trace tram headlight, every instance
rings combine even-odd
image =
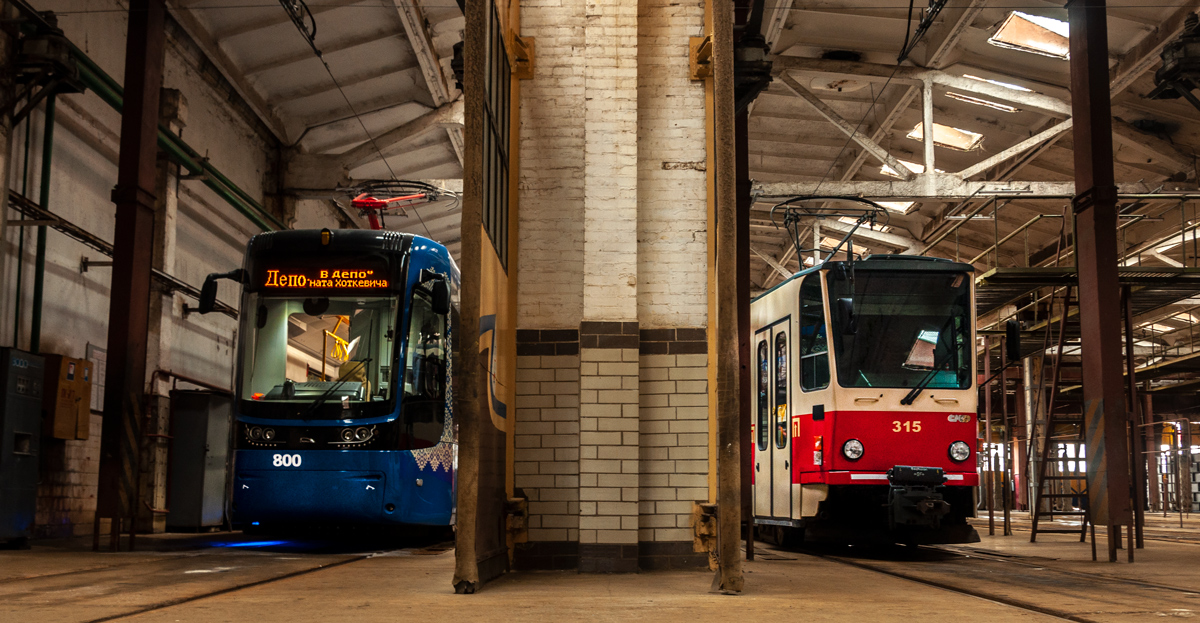
[[[260,440],[262,437],[263,430],[259,427],[256,426],[249,429],[248,435],[251,440]]]
[[[268,442],[273,441],[275,437],[275,433],[274,429],[270,428],[263,428],[261,434],[262,440]]]
[[[956,462],[962,462],[967,460],[970,456],[970,446],[966,443],[962,441],[956,441],[949,445],[949,455],[952,460]]]
[[[842,451],[844,456],[848,459],[852,461],[860,459],[863,455],[865,451],[864,445],[858,439],[850,439],[843,444]]]
[[[355,440],[359,442],[367,440],[371,435],[371,430],[365,427],[358,427],[354,432]]]
[[[350,428],[343,428],[340,434],[341,439],[345,442],[353,442],[355,439],[355,434],[354,429]]]

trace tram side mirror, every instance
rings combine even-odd
[[[217,290],[217,274],[209,274],[206,278],[201,290],[197,311],[201,314],[206,314],[211,312],[215,309]]]
[[[1021,360],[1020,343],[1020,333],[1018,320],[1007,320],[1005,327],[1005,353],[1007,362],[1012,363]]]
[[[845,335],[852,335],[857,333],[857,322],[853,307],[853,298],[837,298],[836,305],[841,333]]]
[[[451,307],[450,294],[448,285],[445,279],[439,279],[432,284],[432,309],[434,313],[441,315],[446,315],[450,313]]]
[[[201,314],[206,314],[212,312],[216,308],[217,285],[217,281],[221,279],[228,279],[233,280],[239,283],[245,283],[246,279],[246,271],[240,268],[226,273],[212,273],[207,276],[201,290],[198,300],[198,306],[195,310]]]

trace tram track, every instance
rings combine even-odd
[[[1120,592],[1117,588],[1125,588],[1127,592],[1161,591],[1182,600],[1200,599],[1200,591],[1146,581],[1067,569],[1050,564],[1049,560],[1029,561],[1020,556],[1012,556],[957,546],[923,546],[912,551],[952,557],[961,562],[949,574],[946,569],[915,567],[911,570],[894,568],[898,562],[918,562],[893,559],[874,560],[869,558],[845,556],[809,547],[789,551],[888,576],[1060,619],[1082,623],[1100,623],[1117,614],[1133,614],[1126,612],[1079,612],[1035,602],[998,592],[1007,589],[1012,593],[1015,585],[1007,583],[1012,576],[1023,576],[1026,581],[1053,586],[1057,588],[1074,584],[1108,594]],[[969,560],[1010,564],[1030,572],[1000,573],[982,566],[961,563]],[[1186,605],[1189,617],[1198,604],[1181,600],[1178,605]],[[997,590],[988,590],[989,583],[996,586]],[[975,579],[973,587],[963,585]],[[941,579],[937,574],[944,574],[947,579]],[[1154,612],[1158,616],[1164,616],[1164,612]]]
[[[318,565],[314,567],[292,571],[271,577],[254,580],[198,594],[185,596],[145,605],[130,611],[87,620],[80,623],[103,623],[125,619],[185,604],[233,593],[240,591],[287,580],[363,561],[380,556],[386,556],[398,551],[407,551],[412,555],[423,555],[436,554],[453,548],[452,544],[438,543],[416,548],[403,548],[399,550],[379,551],[351,555],[346,559]]]
[[[796,550],[798,552],[840,564],[889,576],[927,586],[999,604],[1064,620],[1082,623],[1098,623],[1093,620],[1069,613],[1029,603],[955,585],[883,568],[860,561],[808,550]]]

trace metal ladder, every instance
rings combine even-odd
[[[1039,533],[1052,533],[1079,534],[1081,543],[1086,540],[1087,530],[1091,520],[1089,511],[1086,475],[1067,475],[1071,470],[1057,470],[1056,464],[1074,461],[1077,465],[1086,461],[1078,456],[1084,433],[1084,427],[1082,407],[1076,408],[1062,399],[1060,388],[1062,383],[1062,368],[1080,365],[1063,362],[1063,351],[1066,340],[1067,325],[1071,318],[1071,309],[1077,304],[1072,297],[1073,284],[1064,287],[1059,318],[1053,318],[1055,296],[1051,296],[1051,311],[1046,324],[1043,353],[1045,353],[1056,323],[1058,328],[1048,395],[1045,406],[1045,418],[1041,425],[1040,452],[1036,453],[1038,467],[1037,490],[1031,513],[1032,525],[1031,542],[1035,542]],[[1059,517],[1079,517],[1080,528],[1061,528],[1039,527],[1042,518],[1052,521]],[[1074,445],[1076,450],[1074,459],[1058,456],[1057,444],[1064,442]],[[1033,430],[1029,440],[1031,454],[1038,442],[1039,424],[1036,412],[1030,415],[1035,418]],[[1081,505],[1076,509],[1063,509],[1063,501],[1078,499]],[[1041,390],[1046,387],[1045,378],[1046,354],[1039,375]],[[1058,432],[1060,428],[1074,429],[1074,434]],[[1081,484],[1079,488],[1068,491],[1073,481]]]

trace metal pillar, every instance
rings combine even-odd
[[[988,524],[989,536],[995,535],[994,495],[993,484],[995,472],[995,462],[993,457],[992,438],[992,406],[990,360],[990,347],[991,343],[990,336],[984,336],[984,354],[983,358],[984,376],[988,381],[984,388],[985,440],[987,452],[987,464],[988,470],[985,484],[986,506],[988,513]]]
[[[6,262],[8,254],[7,231],[8,209],[8,191],[11,171],[12,135],[13,126],[10,114],[2,114],[0,118],[0,186],[0,223],[0,275],[6,275]],[[7,32],[0,30],[0,67],[10,68],[13,57],[13,41]],[[0,71],[0,101],[10,101],[13,91],[12,70]],[[6,19],[10,17],[11,10],[7,3],[0,0],[0,19]],[[12,346],[19,347],[16,342],[19,335],[14,333]],[[14,309],[20,309],[19,295],[15,300]]]
[[[35,255],[35,268],[31,319],[30,352],[41,353],[40,343],[46,255],[47,227],[43,225],[37,228],[37,239]],[[43,136],[42,161],[41,166],[39,200],[41,207],[45,210],[49,210],[49,198],[53,149],[53,132],[55,124],[56,94],[52,92],[46,99],[45,110],[45,126]]]
[[[1126,285],[1121,288],[1122,294],[1125,343],[1125,374],[1127,382],[1126,387],[1128,394],[1128,424],[1133,486],[1131,492],[1134,514],[1134,530],[1130,533],[1131,540],[1136,535],[1136,548],[1144,548],[1143,528],[1144,524],[1144,498],[1146,489],[1145,472],[1144,434],[1140,414],[1141,410],[1136,383],[1133,330],[1132,293],[1131,286]],[[1130,558],[1135,544],[1130,543]]]
[[[117,550],[122,521],[129,521],[131,550],[133,546],[133,519],[136,500],[140,418],[144,391],[152,254],[154,243],[154,214],[160,89],[162,84],[165,37],[165,0],[130,0],[123,109],[117,186],[112,193],[116,208],[111,294],[109,312],[107,368],[102,435],[96,533],[102,516],[112,518],[110,549]]]
[[[1076,237],[1083,358],[1083,389],[1088,465],[1088,493],[1092,522],[1108,526],[1108,559],[1115,563],[1121,525],[1130,525],[1128,457],[1121,362],[1120,315],[1112,313],[1112,305],[1118,302],[1116,189],[1113,169],[1112,122],[1109,88],[1107,31],[1105,0],[1073,0],[1067,4],[1070,23],[1070,59],[1074,149]]]
[[[749,108],[735,114],[737,214],[736,230],[737,242],[737,253],[736,262],[738,339],[739,357],[739,429],[741,452],[740,477],[742,517],[746,525],[745,547],[747,560],[754,560],[754,522],[751,475],[753,470],[751,444],[753,443],[751,429],[752,418],[750,407],[752,401],[751,366],[750,285],[750,264],[749,231],[750,212],[753,202],[749,172],[748,128]]]
[[[1149,392],[1149,381],[1145,381],[1143,386],[1142,399],[1142,409],[1143,431],[1141,439],[1143,452],[1146,459],[1149,502],[1149,510],[1154,511],[1160,510],[1161,500],[1159,493],[1159,454],[1158,441],[1161,437],[1157,431],[1153,409],[1152,398]]]
[[[713,587],[725,593],[740,593],[744,582],[739,537],[741,530],[741,458],[738,320],[737,253],[737,196],[735,178],[735,114],[733,22],[734,9],[732,0],[713,0],[712,53],[714,93],[713,125],[710,130],[715,136],[716,189],[715,204],[717,231],[717,348],[718,524],[718,548],[719,568]]]

